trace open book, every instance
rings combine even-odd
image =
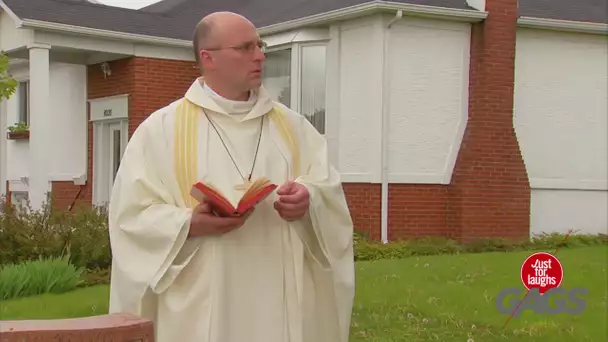
[[[246,190],[243,196],[238,203],[236,209],[221,192],[210,185],[199,182],[193,185],[191,191],[191,195],[201,203],[205,200],[209,203],[214,211],[221,216],[240,216],[263,200],[277,188],[277,184],[272,184],[267,178],[260,178],[253,182]]]

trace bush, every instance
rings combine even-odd
[[[48,293],[60,294],[73,290],[79,285],[83,269],[77,268],[70,264],[67,257],[59,258],[43,259],[28,261],[18,264],[5,265],[0,267],[0,299],[4,300]]]
[[[51,205],[45,205],[42,210],[34,211],[27,207],[7,206],[0,197],[0,210],[4,210],[0,218],[0,264],[16,264],[34,260],[67,257],[71,264],[84,271],[82,278],[84,286],[109,282],[111,259],[108,231],[107,213],[105,207],[81,207],[72,212],[50,210]],[[385,244],[370,240],[366,233],[354,233],[355,260],[398,259],[421,255],[491,252],[503,252],[523,250],[554,250],[559,246],[567,247],[586,246],[598,244],[608,244],[608,237],[604,235],[591,236],[587,235],[571,235],[564,245],[564,234],[544,234],[524,242],[516,242],[504,239],[480,239],[466,244],[462,244],[450,239],[434,237],[396,241]]]
[[[41,210],[33,210],[28,206],[7,205],[5,201],[0,200],[0,207],[3,211],[0,217],[0,265],[11,264],[17,264],[27,261],[51,258],[69,257],[70,263],[79,268],[93,269],[98,268],[104,269],[110,266],[111,261],[107,223],[107,217],[105,208],[79,208],[71,212],[63,210],[51,210],[51,204],[45,204]]]
[[[547,251],[551,252],[558,248],[566,248],[608,244],[608,235],[602,234],[595,235],[581,234],[570,235],[564,243],[565,234],[553,233],[537,235],[528,241],[518,242],[500,238],[482,238],[469,243],[459,243],[454,240],[442,238],[425,238],[395,241],[385,244],[375,241],[369,241],[356,233],[355,261],[388,259],[400,259],[412,256],[446,254],[526,251]]]

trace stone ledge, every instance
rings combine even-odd
[[[48,320],[30,320],[0,321],[0,342],[118,342],[154,342],[154,327],[152,322],[130,314],[110,314],[98,316],[70,319]]]

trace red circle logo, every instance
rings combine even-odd
[[[529,290],[534,288],[538,288],[539,293],[542,294],[553,288],[559,287],[563,279],[563,269],[559,260],[552,254],[544,252],[539,252],[531,255],[523,262],[521,269],[521,279],[525,287]]]

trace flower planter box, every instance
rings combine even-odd
[[[29,139],[30,134],[29,131],[16,131],[14,132],[8,132],[7,135],[7,139],[12,140],[25,140]]]

